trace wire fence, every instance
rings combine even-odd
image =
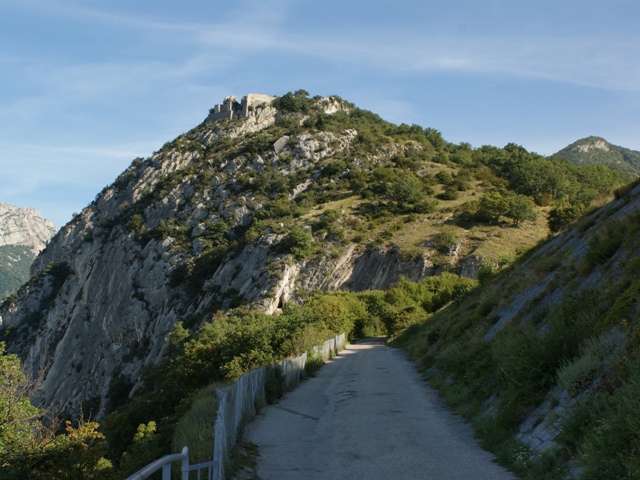
[[[233,385],[217,389],[218,403],[218,409],[216,415],[214,451],[213,462],[214,466],[213,479],[220,480],[225,479],[225,471],[229,464],[229,453],[236,443],[242,426],[256,415],[258,405],[264,404],[266,396],[265,387],[267,376],[266,371],[268,367],[261,367],[245,374]],[[307,353],[295,358],[284,360],[278,364],[281,369],[285,386],[291,388],[298,384],[307,361]],[[336,355],[345,345],[345,333],[324,342],[323,346],[317,346],[313,349],[315,359],[320,357],[325,361]]]

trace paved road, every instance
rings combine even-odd
[[[381,340],[374,339],[351,345],[336,358],[322,368],[316,376],[285,396],[278,404],[265,408],[245,430],[245,438],[259,446],[257,473],[262,480],[367,479],[422,479],[499,480],[516,478],[492,462],[490,454],[480,449],[473,437],[471,429],[457,416],[450,413],[435,392],[426,385],[402,352],[385,346]]]

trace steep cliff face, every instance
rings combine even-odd
[[[435,155],[430,144],[404,139],[375,146],[356,128],[341,128],[337,118],[347,118],[354,106],[334,97],[313,99],[297,106],[298,97],[288,97],[292,104],[259,104],[244,117],[205,122],[145,159],[138,159],[71,222],[62,228],[33,264],[33,277],[21,291],[19,301],[5,302],[2,307],[4,334],[13,352],[18,352],[34,375],[42,377],[41,403],[58,411],[77,412],[84,401],[91,401],[104,412],[111,380],[119,374],[138,387],[141,368],[162,358],[166,334],[178,320],[195,329],[218,310],[248,303],[270,313],[306,292],[317,290],[386,288],[402,276],[415,280],[451,268],[476,276],[479,261],[471,241],[454,243],[451,256],[434,247],[433,230],[414,240],[410,249],[393,243],[395,233],[409,227],[414,236],[434,223],[444,224],[451,216],[450,209],[437,210],[430,202],[425,212],[394,218],[349,192],[344,186],[358,179],[351,173],[393,164],[393,159],[416,152],[424,158],[424,175],[432,175],[444,167],[429,160]],[[364,214],[371,218],[368,229],[363,229]]]

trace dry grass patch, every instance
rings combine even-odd
[[[535,223],[528,222],[524,223],[517,227],[509,226],[494,227],[483,225],[474,226],[470,231],[470,236],[476,239],[477,245],[475,252],[478,256],[498,261],[501,256],[505,254],[511,254],[516,255],[533,247],[548,236],[549,232],[545,212],[541,209],[538,213],[538,217]]]
[[[359,195],[351,195],[351,196],[339,199],[334,201],[321,204],[314,207],[307,213],[300,218],[311,219],[319,217],[327,211],[332,210],[344,211],[346,213],[352,213],[363,201]]]

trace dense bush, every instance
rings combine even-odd
[[[67,421],[59,432],[54,432],[44,420],[44,412],[32,406],[27,395],[34,391],[34,384],[22,372],[21,364],[16,355],[5,353],[5,345],[0,341],[0,422],[0,466],[2,478],[19,480],[24,478],[43,479],[55,478],[63,480],[108,478],[112,465],[104,456],[108,453],[104,435],[98,431],[98,423],[81,421],[74,425]]]

